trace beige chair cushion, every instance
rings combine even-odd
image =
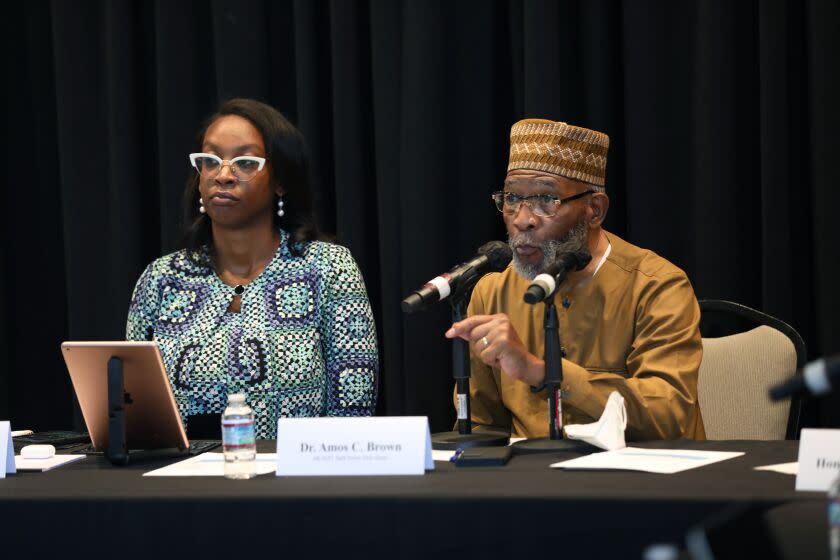
[[[707,438],[713,440],[745,439],[754,440],[780,440],[785,438],[790,404],[790,399],[777,402],[769,401],[768,388],[792,377],[796,371],[796,353],[794,345],[784,333],[767,326],[760,326],[749,331],[726,337],[703,339],[703,357],[699,373],[698,386],[699,402]]]

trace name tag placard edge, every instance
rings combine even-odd
[[[840,473],[840,429],[827,429],[807,428],[801,430],[798,457],[798,471],[795,487],[797,491],[826,491],[831,483]]]
[[[419,475],[434,468],[431,451],[431,441],[428,420],[425,416],[406,417],[344,417],[284,418],[278,419],[277,434],[277,476],[342,476]]]

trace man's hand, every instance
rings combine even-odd
[[[473,353],[487,365],[499,369],[511,378],[536,386],[540,384],[544,378],[544,362],[529,352],[519,337],[506,314],[497,314],[493,315],[475,315],[454,324],[444,335],[448,338],[459,337],[469,342]]]

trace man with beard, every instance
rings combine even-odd
[[[610,203],[604,188],[609,137],[603,133],[552,121],[528,119],[512,125],[510,159],[503,190],[493,194],[494,203],[502,213],[513,252],[513,263],[504,272],[488,274],[476,284],[468,309],[468,317],[447,330],[446,337],[469,340],[472,352],[471,375],[471,415],[474,423],[510,431],[513,437],[545,437],[548,433],[547,393],[543,390],[544,368],[543,305],[528,305],[522,300],[531,280],[561,254],[587,248],[593,257],[584,269],[570,273],[555,295],[563,350],[563,425],[592,422],[600,418],[610,394],[617,390],[626,401],[628,423],[627,440],[705,438],[697,400],[697,376],[702,354],[699,308],[691,284],[682,270],[649,250],[642,249],[601,228]]]

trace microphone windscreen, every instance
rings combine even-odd
[[[582,270],[588,265],[592,258],[590,252],[585,248],[576,252],[575,254],[577,261],[577,266],[576,270]]]
[[[484,244],[478,249],[478,253],[487,257],[491,268],[489,271],[496,272],[502,272],[508,265],[512,259],[512,251],[508,243],[496,240]]]
[[[416,293],[412,293],[404,299],[401,303],[401,308],[404,313],[412,313],[423,308],[423,301],[421,297]]]

